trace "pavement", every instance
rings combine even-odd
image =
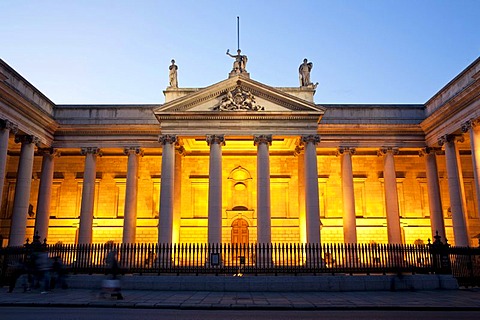
[[[233,310],[379,310],[411,310],[480,311],[480,288],[464,288],[456,290],[394,291],[336,292],[220,292],[198,291],[164,291],[142,290],[122,290],[123,300],[119,300],[109,294],[101,295],[100,289],[57,289],[45,294],[35,290],[25,292],[17,287],[12,293],[7,293],[7,286],[0,293],[0,306],[45,307],[99,307],[161,309]]]

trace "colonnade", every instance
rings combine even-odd
[[[38,143],[38,138],[30,135],[17,135],[15,141],[21,144],[9,241],[9,246],[19,246],[25,242],[26,227],[35,147]],[[444,145],[455,243],[458,246],[469,246],[465,198],[457,144],[459,136],[445,135],[439,139],[439,145]],[[316,146],[321,141],[318,135],[301,136],[300,143],[303,147],[306,238],[308,243],[321,243],[317,159]],[[162,148],[160,207],[158,230],[158,243],[171,243],[174,216],[175,164],[175,146],[178,140],[176,135],[163,135],[158,138]],[[222,243],[222,147],[226,143],[223,135],[206,135],[206,141],[210,149],[209,165],[208,216],[208,243]],[[257,149],[257,243],[271,243],[270,178],[270,162],[269,147],[272,142],[272,135],[254,135],[253,142]],[[80,149],[85,159],[78,243],[92,243],[93,211],[96,172],[96,159],[101,153],[100,149],[92,147]],[[380,148],[379,155],[384,157],[384,182],[387,218],[388,243],[402,243],[395,168],[395,156],[398,152],[398,148]],[[344,242],[353,243],[357,242],[356,227],[355,200],[352,161],[356,151],[354,147],[339,147],[338,151],[341,157],[344,222]],[[122,242],[135,243],[139,156],[143,153],[140,147],[127,147],[124,151],[128,157],[123,234]],[[39,153],[43,156],[35,229],[42,239],[47,237],[51,191],[53,180],[54,157],[58,155],[58,150],[51,149],[39,149]],[[436,156],[440,148],[424,148],[421,153],[425,156],[425,160],[432,235],[438,232],[445,239],[445,229],[443,217]],[[479,179],[480,173],[480,133],[478,121],[467,121],[462,128],[470,136],[477,200],[480,205]],[[9,135],[16,132],[15,125],[5,120],[0,122],[0,189],[4,184]]]

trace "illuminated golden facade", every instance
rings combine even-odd
[[[222,242],[227,243],[283,243],[350,242],[405,243],[426,242],[437,231],[452,243],[459,245],[477,245],[475,236],[480,233],[479,201],[480,147],[480,59],[477,59],[426,103],[415,105],[327,105],[314,103],[315,85],[292,88],[273,88],[250,79],[248,74],[230,74],[229,78],[205,88],[182,88],[170,87],[165,90],[165,103],[156,105],[56,105],[0,59],[0,176],[1,194],[0,231],[4,244],[21,245],[36,232],[50,243],[161,242],[190,243]]]

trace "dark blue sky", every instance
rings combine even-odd
[[[315,98],[316,103],[424,103],[480,55],[480,0],[431,0],[297,1],[183,1],[123,1],[1,0],[0,5],[0,58],[8,63],[54,102],[60,104],[133,103],[164,103],[163,91],[168,83],[168,67],[173,57],[179,67],[179,86],[184,87],[203,87],[226,79],[234,61],[225,54],[226,50],[236,51],[236,17],[240,15],[240,47],[248,57],[247,69],[253,79],[277,87],[298,86],[298,67],[304,57],[314,62],[311,79],[319,84]]]

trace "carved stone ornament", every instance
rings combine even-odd
[[[15,138],[15,143],[30,144],[35,144],[37,147],[40,146],[40,140],[38,137],[31,135],[16,135]]]
[[[399,148],[397,147],[381,147],[377,152],[377,156],[381,156],[386,155],[389,153],[392,153],[394,155],[398,155],[399,153]]]
[[[230,91],[224,96],[219,104],[213,108],[213,111],[264,111],[265,108],[256,104],[255,97],[250,92],[245,90],[238,86],[234,90]]]
[[[301,138],[301,143],[303,144],[314,143],[312,144],[317,145],[320,141],[321,140],[319,135],[303,135]]]
[[[256,145],[264,143],[265,144],[272,145],[272,135],[254,135],[254,143],[255,147]]]
[[[133,155],[138,155],[143,157],[144,153],[144,150],[139,147],[124,147],[124,154],[126,155],[135,154]]]
[[[97,147],[82,147],[80,150],[81,155],[84,155],[91,154],[96,157],[97,155],[101,157],[103,155],[101,149]]]
[[[356,152],[356,148],[354,147],[348,147],[342,146],[337,149],[336,156],[342,155],[347,153],[351,155],[354,155]]]
[[[225,140],[224,135],[206,135],[206,140],[209,147],[212,144],[216,144],[225,145]]]

